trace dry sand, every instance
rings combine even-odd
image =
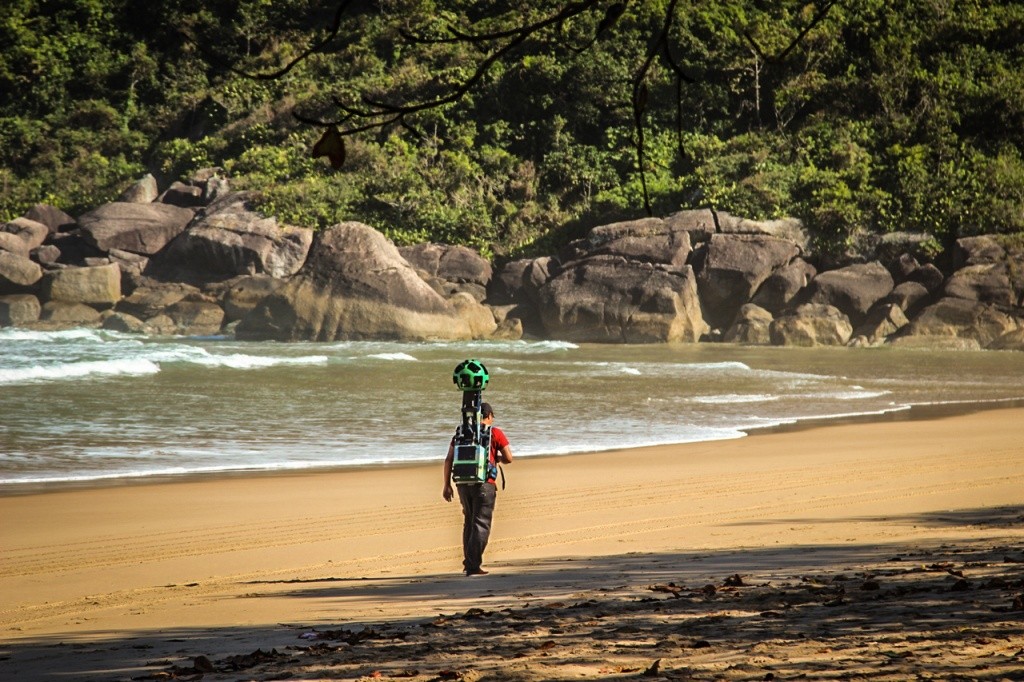
[[[561,457],[520,458],[506,469],[508,488],[499,492],[494,532],[485,559],[491,575],[469,578],[460,575],[460,509],[442,501],[440,456],[437,465],[87,487],[0,497],[0,680],[171,679],[231,680],[401,678],[414,680],[679,679],[1024,679],[1024,408],[946,416],[915,412],[917,418],[831,425],[761,434],[738,440]]]

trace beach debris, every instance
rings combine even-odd
[[[215,672],[216,669],[211,661],[205,656],[201,655],[193,658],[193,668],[197,671],[206,673]]]
[[[642,674],[642,676],[647,677],[655,677],[659,675],[659,670],[661,662],[661,659],[656,659]]]
[[[674,598],[679,598],[681,594],[686,588],[682,586],[678,586],[673,582],[665,584],[656,584],[648,587],[648,589],[655,592],[660,592],[672,594]]]
[[[949,590],[955,592],[966,591],[970,589],[969,581],[960,577],[953,585]]]
[[[725,580],[724,585],[728,587],[742,587],[747,585],[743,580],[742,576],[738,574],[734,574]]]
[[[1024,593],[1018,595],[1014,598],[1013,605],[1013,610],[1020,610],[1024,611]]]
[[[877,591],[881,589],[880,583],[876,580],[865,580],[861,585],[860,589],[864,591]]]

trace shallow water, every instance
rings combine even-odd
[[[677,345],[581,345],[551,341],[436,343],[363,342],[305,343],[240,342],[218,338],[144,338],[94,330],[43,333],[2,329],[0,339],[0,490],[13,491],[27,484],[211,472],[276,470],[441,460],[458,419],[461,396],[450,379],[453,367],[470,356],[485,362],[492,378],[483,398],[494,406],[498,423],[510,437],[517,457],[742,437],[756,429],[817,419],[899,413],[914,405],[973,404],[1024,399],[1024,353],[826,348],[760,348],[713,344]]]

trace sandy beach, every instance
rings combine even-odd
[[[557,457],[520,458],[506,469],[507,488],[500,491],[485,577],[461,575],[461,511],[441,499],[441,455],[436,465],[91,486],[0,496],[0,678],[5,680],[270,679],[544,680],[549,679],[1024,679],[1024,408],[1005,408],[948,416],[915,412],[914,417],[783,430],[735,440]]]

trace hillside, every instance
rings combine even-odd
[[[760,220],[792,215],[803,220],[820,252],[839,252],[868,234],[903,231],[929,233],[937,251],[960,236],[1024,232],[1024,6],[1011,0],[909,3],[753,1],[529,2],[509,3],[412,0],[337,3],[312,0],[208,0],[200,8],[173,0],[15,0],[0,21],[0,220],[11,220],[39,201],[76,215],[116,196],[133,180],[151,171],[166,185],[201,168],[221,167],[237,188],[259,191],[263,210],[288,223],[319,229],[347,219],[366,222],[401,244],[432,241],[471,245],[486,254],[525,255],[548,252],[599,223],[690,208],[711,207]],[[398,105],[442,99],[465,84],[466,94],[351,135],[375,103]],[[339,169],[311,153],[316,141],[332,127],[344,134],[345,158]],[[527,35],[514,29],[540,24],[568,6],[579,12]]]

